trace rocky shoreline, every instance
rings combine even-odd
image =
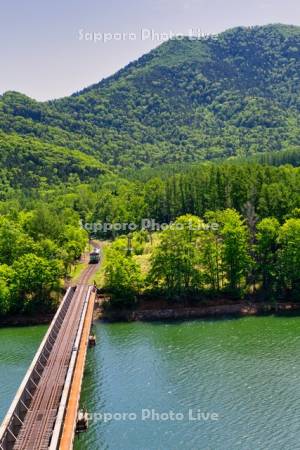
[[[96,304],[94,315],[94,320],[117,321],[153,321],[176,320],[187,320],[211,318],[238,317],[273,314],[300,314],[300,303],[287,302],[285,303],[260,303],[238,302],[240,303],[220,304],[215,305],[185,306],[178,305],[172,308],[170,307],[147,308],[147,305],[143,305],[135,310],[130,310],[126,309],[116,311],[103,309],[100,304]],[[46,325],[50,323],[55,313],[48,314],[33,316],[11,316],[0,319],[0,327]]]
[[[102,311],[98,318],[110,321],[153,321],[176,320],[186,320],[212,318],[222,318],[228,316],[242,317],[247,316],[251,316],[267,314],[277,314],[300,313],[300,304],[291,302],[287,303],[279,303],[275,304],[269,303],[252,303],[240,302],[235,304],[229,304],[205,306],[187,307],[152,309],[146,309],[114,311]]]

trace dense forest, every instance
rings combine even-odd
[[[60,183],[73,183],[77,180],[90,180],[103,173],[109,173],[109,170],[92,156],[86,155],[76,150],[67,149],[51,144],[45,144],[35,138],[29,137],[23,137],[16,134],[7,134],[0,131],[0,146],[1,150],[0,157],[0,198],[4,198],[10,191],[14,193],[17,189],[22,190],[30,190],[48,185]]]
[[[114,182],[102,183],[100,195],[96,200],[93,215],[88,214],[87,231],[101,238],[113,238],[114,242],[107,252],[106,261],[106,288],[114,297],[127,305],[140,293],[161,294],[168,297],[196,297],[225,294],[235,298],[242,298],[247,294],[268,300],[292,298],[299,298],[300,280],[300,169],[287,166],[274,167],[255,163],[225,163],[215,164],[209,163],[183,167],[177,174],[169,174],[170,167],[159,168],[153,178],[155,170],[140,172],[137,180],[119,179]],[[121,224],[131,224],[137,227],[120,228]]]
[[[71,183],[52,185],[45,184],[34,191],[17,191],[8,193],[0,203],[0,302],[1,314],[8,313],[42,311],[55,305],[62,285],[61,281],[86,246],[88,236],[100,239],[115,241],[106,259],[115,268],[120,267],[124,270],[129,265],[134,272],[139,273],[139,262],[134,259],[134,255],[145,255],[148,266],[153,253],[152,268],[149,274],[138,275],[139,283],[129,270],[128,276],[134,287],[126,286],[132,294],[148,289],[167,288],[165,293],[184,292],[178,273],[174,275],[180,287],[170,285],[159,277],[164,277],[162,265],[170,269],[181,270],[176,264],[187,259],[197,272],[201,266],[201,281],[196,277],[191,285],[188,281],[186,292],[190,292],[196,281],[198,294],[200,289],[227,292],[231,282],[222,259],[227,243],[236,246],[229,257],[240,255],[232,259],[233,269],[240,274],[231,287],[235,296],[243,296],[250,288],[265,289],[267,284],[273,295],[296,292],[299,269],[300,168],[287,165],[277,167],[250,162],[192,164],[177,168],[168,166],[141,171],[122,176],[111,173],[105,173],[84,183],[77,178]],[[218,223],[217,230],[192,230],[192,234],[179,230],[161,230],[161,225],[187,221],[189,216],[198,223]],[[213,262],[214,243],[219,245],[220,273],[214,276],[199,264],[203,259],[205,250],[206,265]],[[294,270],[293,280],[286,275],[284,284],[279,284],[277,274],[283,275],[283,254],[290,270]],[[272,272],[273,282],[265,282],[263,272],[267,267]],[[123,294],[127,292],[121,281],[117,276],[118,283]],[[291,243],[292,247],[283,252],[283,242]],[[120,228],[120,224],[133,224],[136,228]],[[240,250],[245,258],[243,269],[234,266],[243,262]],[[268,262],[272,254],[275,258],[273,267]],[[240,240],[231,242],[230,232]],[[217,286],[211,281],[215,276],[220,280]],[[132,253],[128,251],[128,239],[131,239]],[[109,225],[105,230],[103,224]]]
[[[64,279],[85,248],[89,237],[110,240],[106,256],[105,283],[114,300],[132,303],[139,293],[159,293],[169,298],[226,294],[238,299],[253,293],[264,298],[298,298],[300,286],[300,118],[300,27],[271,25],[261,27],[237,28],[200,40],[170,40],[113,76],[67,98],[41,103],[16,92],[6,92],[0,98],[0,315],[51,311],[58,302]]]
[[[66,196],[50,203],[41,198],[31,198],[21,202],[17,198],[4,202],[0,202],[0,315],[13,314],[32,314],[49,312],[53,311],[58,302],[63,285],[61,280],[69,274],[73,263],[79,259],[87,244],[87,233],[78,226],[79,216],[68,204]]]
[[[123,237],[118,237],[106,252],[105,275],[105,288],[112,296],[112,305],[117,307],[134,306],[138,294],[145,293],[155,298],[159,294],[173,303],[179,300],[200,301],[210,298],[217,298],[221,295],[231,299],[243,299],[246,295],[271,302],[285,299],[298,300],[300,292],[300,209],[294,211],[282,225],[273,217],[265,218],[255,224],[247,222],[237,211],[230,209],[224,210],[208,211],[203,219],[192,215],[181,216],[154,237],[143,231],[131,233],[130,241]]]
[[[102,182],[96,202],[94,210],[86,217],[88,223],[124,223],[133,222],[140,225],[143,218],[153,219],[159,223],[168,223],[185,214],[192,214],[202,217],[207,211],[231,208],[235,209],[246,217],[262,218],[273,216],[281,222],[295,209],[300,206],[300,168],[294,168],[289,165],[277,167],[255,163],[205,163],[181,167],[175,175],[176,167],[171,170],[169,166],[137,172],[136,178],[131,172],[129,178],[107,177],[108,182]],[[105,237],[100,231],[97,236]],[[113,236],[113,229],[108,235]]]

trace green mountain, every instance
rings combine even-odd
[[[61,151],[62,165],[71,152],[92,158],[92,167],[97,161],[117,167],[133,167],[153,166],[165,163],[191,162],[208,159],[238,156],[250,156],[258,153],[284,151],[300,151],[300,27],[283,25],[231,29],[218,35],[198,40],[185,39],[168,41],[111,77],[69,97],[44,103],[37,102],[19,93],[7,92],[0,99],[0,129],[8,135],[14,133],[41,142],[48,157],[52,150],[46,144],[66,149]],[[91,175],[83,170],[78,175],[82,178]],[[84,159],[83,166],[91,160]]]

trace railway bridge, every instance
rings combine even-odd
[[[82,381],[88,344],[93,317],[94,304],[96,295],[94,286],[89,286],[88,283],[97,266],[91,264],[83,274],[78,285],[69,287],[51,324],[21,384],[6,416],[0,428],[0,450],[72,450],[75,433]]]

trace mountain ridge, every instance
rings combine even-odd
[[[167,163],[192,162],[223,157],[250,156],[258,153],[282,151],[300,147],[299,121],[300,109],[300,27],[280,24],[272,24],[264,26],[237,27],[198,41],[188,39],[167,41],[106,79],[64,98],[45,102],[38,102],[12,90],[0,96],[0,128],[3,132],[35,137],[46,144],[52,144],[85,153],[109,166],[124,167],[133,166],[137,168]]]

